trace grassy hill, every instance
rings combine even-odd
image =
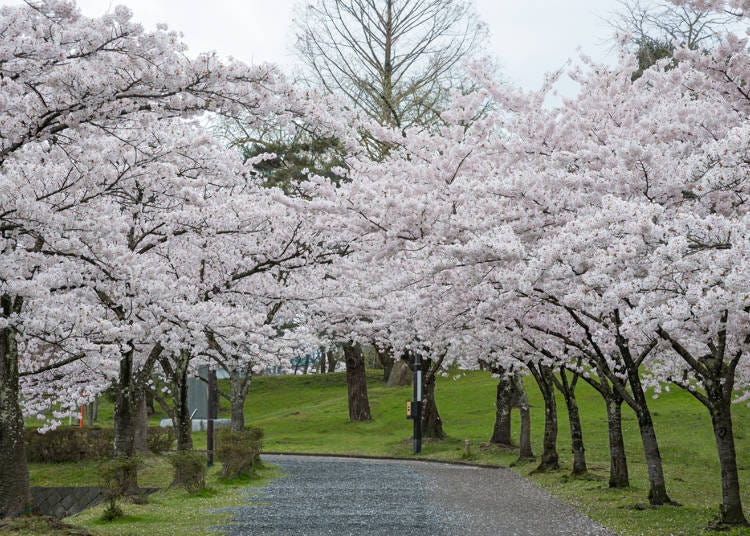
[[[567,418],[562,398],[558,400],[559,428],[559,450],[563,467],[559,473],[530,475],[536,464],[513,467],[518,471],[623,535],[698,535],[718,513],[721,495],[718,458],[707,411],[688,394],[674,389],[651,402],[670,495],[683,507],[650,508],[647,501],[648,483],[635,416],[627,407],[623,408],[623,423],[632,488],[626,491],[610,490],[607,485],[608,465],[607,421],[605,407],[599,394],[582,382],[578,391],[587,457],[592,476],[588,479],[571,479],[568,475],[572,459]],[[367,423],[348,423],[345,374],[263,377],[254,380],[246,406],[247,422],[265,429],[264,450],[279,452],[351,454],[411,457],[411,422],[405,419],[405,402],[411,398],[411,387],[389,388],[383,384],[381,371],[371,371],[368,388],[373,420]],[[512,465],[517,454],[487,444],[494,420],[496,381],[486,372],[470,372],[440,378],[435,396],[449,439],[424,443],[422,458],[464,461],[464,440],[471,440],[471,462]],[[739,464],[746,508],[750,506],[750,411],[744,404],[733,407]],[[527,384],[532,416],[532,437],[536,455],[540,453],[543,427],[543,402],[534,382]],[[738,530],[732,534],[750,534],[750,530]],[[519,429],[515,412],[514,433]]]
[[[706,535],[704,529],[720,510],[720,473],[708,412],[686,393],[675,389],[650,402],[664,462],[668,488],[671,497],[684,506],[649,508],[647,500],[648,485],[635,415],[624,405],[623,423],[632,487],[628,490],[611,490],[607,487],[608,465],[607,423],[604,405],[599,394],[582,382],[578,391],[586,450],[591,476],[580,479],[569,478],[571,460],[567,417],[562,399],[558,401],[559,429],[558,449],[563,467],[558,473],[532,474],[535,463],[515,466],[515,470],[624,536],[647,535]],[[412,457],[411,422],[405,419],[405,402],[411,398],[411,387],[389,388],[382,383],[382,371],[369,371],[369,395],[373,419],[366,423],[349,423],[344,373],[319,375],[260,377],[253,380],[246,406],[246,423],[265,429],[264,450],[268,452],[343,454],[394,457]],[[468,372],[438,379],[436,397],[448,439],[441,441],[425,441],[420,458],[511,466],[516,461],[516,453],[487,444],[494,420],[496,380],[485,372]],[[88,464],[60,464],[57,468],[36,464],[31,467],[32,484],[53,485],[59,479],[71,484],[96,484],[96,471]],[[733,407],[738,459],[746,509],[750,506],[750,409],[742,403]],[[543,427],[543,403],[536,387],[531,380],[527,385],[532,417],[532,437],[536,455],[540,453]],[[112,408],[103,400],[100,410],[100,424],[106,426]],[[205,448],[205,432],[194,435],[196,449]],[[470,459],[464,457],[464,440],[472,441]],[[154,470],[147,468],[143,480],[150,486]],[[750,530],[736,530],[725,534],[750,536]],[[219,416],[228,416],[228,406],[224,400]],[[518,433],[518,420],[515,414],[514,433]],[[157,422],[161,415],[154,415],[151,422]]]

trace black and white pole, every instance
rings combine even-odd
[[[422,360],[420,354],[416,352],[414,354],[414,386],[413,390],[414,396],[413,423],[413,453],[417,454],[421,453],[422,433],[421,421],[422,403]]]
[[[217,388],[216,375],[215,371],[210,368],[208,370],[208,379],[207,424],[207,466],[212,468],[214,461],[214,420],[217,415]]]

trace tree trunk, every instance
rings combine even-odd
[[[569,381],[567,372],[565,368],[561,366],[559,380],[553,376],[554,380],[565,400],[568,417],[571,437],[571,442],[573,457],[573,464],[572,475],[582,475],[587,472],[587,468],[583,438],[583,434],[579,411],[575,394],[575,390],[579,375],[574,373],[572,380]]]
[[[0,329],[0,456],[3,460],[0,464],[0,518],[17,515],[24,512],[31,502],[29,478],[23,435],[24,423],[19,401],[18,351],[15,331],[9,327]],[[10,309],[11,299],[7,296],[2,296],[3,309]],[[0,311],[3,316],[9,316],[11,311]]]
[[[550,471],[559,469],[559,457],[556,447],[558,428],[556,403],[554,393],[554,385],[551,377],[552,373],[550,368],[541,364],[535,365],[530,363],[529,367],[536,380],[544,399],[545,419],[545,423],[543,441],[543,450],[540,463],[536,471]]]
[[[522,377],[517,373],[513,375],[514,390],[517,398],[517,402],[520,412],[521,421],[520,426],[519,449],[519,460],[526,460],[534,458],[531,441],[531,422],[528,398],[524,387]]]
[[[319,373],[321,374],[325,374],[326,372],[326,355],[325,348],[321,346],[319,349],[320,354],[319,363]]]
[[[334,351],[335,350],[329,350],[326,355],[327,355],[328,367],[328,373],[332,373],[335,372],[337,362],[336,355]]]
[[[179,451],[193,450],[192,431],[192,421],[188,401],[188,360],[183,351],[180,356],[180,361],[175,369],[175,374],[173,378],[173,401],[174,405],[173,422],[176,439],[176,449]]]
[[[387,348],[380,350],[376,344],[375,349],[379,360],[383,368],[383,381],[387,383],[389,379],[390,375],[395,363],[395,358],[391,349]]]
[[[86,422],[88,426],[93,427],[98,418],[98,398],[91,402],[85,405],[85,412]]]
[[[650,504],[655,506],[667,504],[674,504],[667,493],[662,461],[651,413],[648,407],[646,397],[642,386],[637,368],[627,365],[627,374],[635,404],[633,408],[637,417],[646,462],[650,488],[648,498]]]
[[[605,398],[607,413],[609,446],[610,456],[610,465],[609,488],[625,488],[629,487],[629,476],[622,429],[622,408],[623,398],[616,392],[611,392],[609,396]]]
[[[721,387],[716,387],[706,381],[708,400],[711,405],[710,409],[713,429],[717,445],[721,471],[722,496],[721,519],[722,523],[733,525],[747,526],[748,522],[744,515],[741,500],[740,488],[734,440],[733,427],[731,412],[731,389],[727,389],[729,396],[722,396]]]
[[[572,475],[581,475],[587,473],[587,465],[585,456],[585,452],[582,429],[578,407],[574,392],[570,392],[570,396],[565,397],[566,404],[569,420],[572,445],[572,451],[574,457]]]
[[[116,457],[124,457],[131,458],[135,452],[136,395],[133,374],[133,351],[132,349],[121,355],[119,375],[116,390],[113,419],[114,423],[114,453]],[[120,479],[125,489],[138,489],[137,471],[134,467],[128,466],[123,469]]]
[[[348,395],[349,418],[351,422],[367,421],[371,421],[371,416],[367,390],[367,382],[365,364],[360,344],[348,343],[344,345],[344,353],[346,368],[346,375]]]
[[[430,358],[423,361],[424,370],[423,377],[423,387],[422,392],[423,396],[422,417],[421,425],[423,438],[443,439],[446,437],[442,425],[442,421],[439,414],[435,399],[435,387],[436,369],[441,365],[438,363],[434,364]]]
[[[504,371],[498,371],[501,375],[497,385],[496,396],[496,416],[490,443],[511,447],[512,446],[511,431],[511,408],[513,393],[513,384],[510,379]]]
[[[647,407],[636,413],[644,452],[646,460],[650,488],[648,498],[650,504],[655,506],[667,504],[673,504],[667,493],[661,457],[650,411]]]
[[[722,502],[721,509],[721,522],[728,525],[747,526],[748,522],[744,515],[742,507],[731,411],[731,401],[735,386],[736,368],[744,356],[742,349],[727,360],[727,323],[730,311],[726,310],[721,314],[721,328],[717,335],[717,344],[709,343],[710,353],[697,358],[660,326],[657,331],[660,337],[670,342],[673,350],[691,367],[693,372],[703,385],[705,390],[705,396],[692,389],[687,390],[708,409],[710,413],[721,469]],[[750,344],[750,336],[745,336],[744,345]],[[683,382],[678,382],[682,388],[686,388]]]
[[[621,390],[620,394],[636,413],[646,462],[650,488],[648,497],[651,505],[675,504],[667,494],[662,462],[652,418],[640,377],[639,364],[632,355],[628,339],[624,337],[620,330],[621,323],[618,310],[615,310],[613,318],[617,329],[615,340],[621,357],[631,390],[632,396],[628,397],[622,385],[613,383],[614,387]]]
[[[156,413],[154,403],[154,397],[153,388],[146,388],[145,391],[145,396],[147,412],[147,416],[151,416]]]
[[[134,431],[134,448],[137,453],[147,453],[148,451],[147,439],[148,427],[148,407],[144,389],[138,389],[138,393],[136,405]]]
[[[250,372],[246,370],[244,376],[239,369],[232,369],[229,371],[230,389],[231,426],[232,432],[242,432],[245,427],[245,422],[244,407],[251,380],[251,376]]]

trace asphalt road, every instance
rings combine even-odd
[[[589,518],[557,500],[545,491],[509,470],[481,468],[414,461],[397,461],[291,456],[263,456],[264,460],[279,466],[285,476],[248,495],[248,505],[231,509],[235,516],[227,532],[232,535],[338,535],[425,535],[528,536],[565,535],[615,536],[613,532],[595,523]]]

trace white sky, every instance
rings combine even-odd
[[[604,60],[611,55],[609,45],[605,42],[612,32],[604,21],[618,5],[616,0],[474,0],[479,14],[489,27],[491,34],[490,53],[496,55],[506,79],[530,90],[539,87],[546,72],[559,69],[568,58],[577,58],[577,48],[597,60]],[[291,45],[293,38],[291,27],[293,7],[299,0],[77,0],[85,15],[96,16],[103,14],[117,4],[126,4],[134,13],[134,18],[150,30],[158,22],[165,22],[173,29],[181,31],[192,53],[211,50],[248,62],[274,62],[286,67],[292,63]],[[571,84],[563,84],[560,91],[569,94],[574,90]],[[0,4],[18,4],[21,0],[0,0]]]

